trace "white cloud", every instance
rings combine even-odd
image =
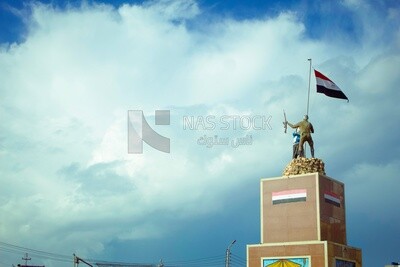
[[[276,17],[241,21],[225,18],[207,25],[187,27],[186,23],[203,15],[195,1],[152,1],[141,5],[124,5],[118,8],[98,5],[65,10],[55,10],[48,6],[34,5],[30,29],[25,42],[0,52],[1,108],[3,122],[0,127],[1,182],[6,185],[0,188],[0,213],[9,215],[0,223],[0,234],[5,241],[21,242],[29,236],[30,244],[42,242],[49,248],[69,251],[76,249],[86,254],[101,252],[107,242],[115,238],[123,240],[147,238],[160,238],[166,233],[157,219],[170,213],[167,223],[220,212],[226,203],[226,195],[253,179],[256,187],[260,178],[251,175],[279,176],[291,156],[291,137],[282,133],[282,108],[286,109],[289,121],[300,120],[305,110],[308,79],[308,58],[312,57],[323,69],[337,75],[350,97],[350,104],[312,93],[310,117],[315,126],[316,156],[324,159],[329,170],[368,181],[356,190],[348,190],[357,195],[374,187],[373,176],[383,171],[385,175],[383,192],[395,187],[399,147],[386,118],[395,119],[397,94],[399,50],[378,46],[368,34],[359,52],[327,41],[313,41],[307,38],[305,27],[297,18],[295,13],[283,13]],[[272,130],[254,131],[215,131],[183,130],[181,117],[193,115],[211,115],[271,115]],[[143,109],[150,125],[161,134],[171,138],[171,155],[156,151],[146,145],[143,155],[127,154],[127,113],[128,109]],[[251,134],[254,142],[251,146],[206,148],[197,144],[199,136],[216,134],[232,139]],[[154,109],[171,109],[171,126],[155,126],[152,116]],[[375,150],[367,153],[359,153],[381,141],[381,147],[392,151]],[[331,164],[339,159],[348,162],[342,167]],[[378,158],[382,161],[382,165],[370,163]],[[388,37],[398,38],[398,31]],[[364,199],[372,203],[377,199]]]
[[[382,223],[392,223],[400,219],[399,213],[397,212],[398,208],[396,200],[398,196],[398,187],[397,174],[400,172],[398,159],[393,161],[389,161],[383,164],[373,164],[361,163],[356,165],[346,173],[347,181],[347,190],[346,194],[347,198],[347,205],[352,209],[363,215],[368,217],[372,220],[381,222]]]
[[[356,83],[359,88],[362,88],[364,93],[369,93],[374,95],[389,92],[397,85],[399,72],[397,69],[400,63],[400,54],[391,54],[389,55],[385,55],[375,59],[364,69]],[[374,76],[373,80],[368,77]]]

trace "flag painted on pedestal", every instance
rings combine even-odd
[[[294,202],[297,202],[306,201],[307,194],[306,189],[296,189],[292,190],[288,190],[276,192],[272,192],[272,203],[273,205],[278,204]]]
[[[341,206],[341,202],[339,196],[331,192],[327,192],[327,190],[324,194],[325,201],[328,203],[335,205],[335,206],[339,207]]]
[[[335,98],[350,100],[347,97],[337,85],[327,77],[318,71],[314,69],[316,80],[317,92],[325,94],[327,96]]]

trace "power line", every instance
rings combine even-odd
[[[241,257],[238,256],[232,253],[231,258],[232,263],[235,263],[231,265],[238,266],[246,266],[247,261]]]
[[[118,262],[104,261],[100,261],[96,260],[88,259],[88,261],[94,263],[94,265],[98,266],[99,267],[154,267],[158,266],[156,264],[140,263],[136,263]]]
[[[232,253],[231,256],[232,254],[232,260],[243,264],[246,265],[247,261],[247,260],[239,256],[236,256],[238,255]]]
[[[25,253],[25,258],[22,259],[25,260],[25,266],[27,266],[27,261],[32,259],[28,257],[28,251],[31,256],[35,256],[35,258],[38,258],[50,260],[61,262],[72,262],[72,257],[70,256],[59,254],[44,251],[32,249],[7,243],[3,242],[0,241],[0,251],[8,252],[9,253],[18,254]]]
[[[176,267],[187,266],[191,267],[200,266],[209,266],[207,267],[219,266],[219,267],[223,265],[225,261],[225,255],[218,255],[216,256],[206,257],[194,259],[187,260],[171,261],[165,261],[165,267]]]
[[[130,263],[128,264],[124,264],[106,263],[95,263],[96,266],[101,267],[155,267],[158,265],[150,264],[134,264]]]
[[[99,267],[196,267],[200,266],[205,267],[219,267],[223,266],[226,262],[226,255],[221,254],[216,256],[204,257],[193,259],[164,261],[166,262],[158,264],[146,263],[140,263],[107,261],[95,259],[86,259],[86,261],[95,265]],[[17,254],[26,253],[24,258],[28,258],[28,254],[37,258],[46,259],[61,262],[73,262],[73,258],[71,255],[67,255],[40,250],[28,248],[0,241],[0,250],[9,253]],[[232,253],[231,258],[232,263],[234,263],[234,266],[242,266],[246,265],[246,261],[238,256]],[[27,261],[26,259],[25,265],[27,265]]]
[[[25,253],[29,252],[30,254],[40,258],[45,258],[55,260],[66,261],[71,262],[72,257],[67,255],[53,253],[39,250],[32,249],[7,243],[3,242],[0,241],[0,250],[7,251],[5,252],[18,253],[25,252]]]

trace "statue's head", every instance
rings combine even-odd
[[[304,115],[304,120],[308,121],[306,120],[308,120],[308,115]]]

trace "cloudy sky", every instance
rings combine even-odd
[[[362,248],[364,267],[382,266],[400,260],[398,245],[400,234],[399,190],[400,150],[398,139],[400,107],[400,3],[396,0],[286,1],[236,0],[72,1],[27,1],[9,0],[0,2],[0,267],[23,264],[22,258],[27,251],[32,259],[28,265],[71,266],[72,254],[95,261],[158,263],[160,259],[168,266],[223,266],[225,250],[232,241],[233,266],[245,266],[246,244],[260,243],[259,179],[279,176],[291,159],[291,133],[283,134],[283,108],[290,122],[298,122],[306,112],[310,57],[313,67],[331,78],[349,98],[349,102],[315,93],[315,76],[311,76],[309,115],[315,129],[314,137],[316,156],[325,162],[327,175],[346,184],[347,237],[349,245]],[[147,122],[156,132],[170,139],[170,153],[159,152],[144,142],[142,154],[128,154],[127,110],[143,110]],[[155,125],[154,110],[170,110],[170,125]],[[216,137],[228,144],[211,145],[202,141]]]

